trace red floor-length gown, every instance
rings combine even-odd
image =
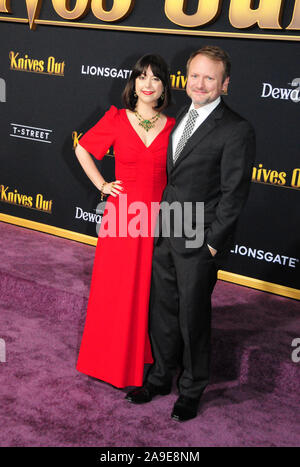
[[[97,244],[86,321],[76,369],[120,388],[128,386],[140,386],[143,382],[144,363],[152,363],[151,349],[148,334],[148,314],[153,246],[153,236],[123,236],[119,235],[119,216],[120,212],[124,223],[124,212],[121,208],[121,198],[109,196],[108,201],[114,205],[116,210],[116,236],[103,236],[104,229],[109,228],[109,222],[104,224],[105,211],[100,229],[100,237]],[[145,146],[128,119],[126,111],[112,106],[102,119],[80,139],[80,145],[98,159],[104,157],[109,147],[113,145],[115,153],[115,179],[123,182],[124,192],[127,196],[127,206],[134,202],[141,201],[149,210],[147,215],[150,233],[150,210],[151,203],[160,201],[166,182],[166,161],[168,138],[176,120],[168,117],[165,126],[149,147]],[[133,204],[133,211],[127,215],[126,228],[139,211],[135,211]]]

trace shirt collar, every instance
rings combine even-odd
[[[189,111],[193,109],[196,110],[199,116],[204,115],[208,115],[218,106],[221,101],[220,95],[219,97],[212,102],[209,103],[204,106],[200,107],[197,109],[195,109],[193,101],[190,106]]]

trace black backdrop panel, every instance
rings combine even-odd
[[[257,155],[249,199],[239,223],[234,246],[224,269],[235,273],[294,288],[300,289],[299,260],[300,256],[299,237],[300,216],[299,211],[300,170],[299,149],[299,131],[300,43],[295,41],[261,40],[143,33],[38,25],[34,31],[24,24],[0,22],[0,57],[1,99],[0,210],[4,213],[96,237],[96,208],[100,197],[82,171],[74,155],[72,134],[80,135],[99,119],[111,105],[122,106],[120,97],[130,69],[140,56],[149,52],[161,54],[169,64],[174,87],[174,104],[168,111],[173,117],[187,100],[181,81],[185,76],[185,62],[190,53],[206,44],[219,45],[228,51],[232,59],[232,75],[227,103],[251,122],[256,129],[257,139]],[[173,24],[167,19],[160,1],[136,1],[131,15],[119,24],[151,27],[150,19],[154,27],[175,28]],[[106,179],[114,179],[114,158],[107,156],[98,164]],[[40,17],[59,20],[49,1],[43,3]],[[25,2],[12,2],[14,16],[27,17]],[[220,16],[217,24],[229,30],[227,10],[230,2],[223,1],[223,10],[226,14]],[[41,62],[38,66],[43,72],[30,70],[25,58]],[[289,24],[292,1],[284,12],[284,21]],[[90,12],[83,22],[96,22]],[[217,30],[215,24],[206,28]],[[4,96],[4,81],[6,85],[6,100]]]

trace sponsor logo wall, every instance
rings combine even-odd
[[[23,207],[40,211],[45,212],[51,214],[52,212],[53,200],[46,200],[43,194],[39,193],[35,195],[20,193],[18,189],[3,185],[0,185],[0,201],[3,203],[7,203],[16,206]]]
[[[125,69],[120,69],[113,67],[107,67],[96,65],[82,65],[81,68],[81,74],[84,75],[101,77],[110,78],[119,78],[126,79],[130,76],[131,72],[131,70]]]
[[[300,213],[299,207],[300,175],[299,144],[300,60],[300,44],[294,40],[255,40],[245,37],[230,39],[225,35],[232,32],[232,22],[243,21],[232,14],[229,26],[227,13],[219,16],[218,23],[225,37],[192,35],[192,25],[180,25],[180,11],[153,9],[144,0],[136,3],[129,16],[114,23],[108,19],[106,25],[115,25],[116,29],[72,27],[71,8],[69,17],[63,20],[71,27],[47,28],[46,21],[58,21],[58,15],[65,14],[66,3],[62,2],[59,12],[53,10],[52,2],[43,2],[39,16],[32,8],[26,11],[25,2],[10,2],[13,16],[25,18],[27,24],[0,21],[0,100],[2,113],[0,163],[0,213],[90,236],[91,240],[96,239],[103,212],[99,207],[99,195],[82,171],[74,154],[74,148],[86,130],[96,123],[111,105],[122,106],[121,95],[132,66],[141,55],[151,52],[161,54],[169,64],[174,103],[168,111],[169,115],[175,116],[180,107],[188,102],[185,91],[186,79],[186,60],[191,52],[207,44],[219,45],[229,52],[233,64],[229,95],[224,98],[231,107],[251,121],[257,133],[257,158],[253,169],[252,182],[249,199],[241,217],[230,254],[222,270],[300,290],[299,260],[300,256],[299,237]],[[188,34],[158,33],[117,29],[122,26],[139,24],[151,9],[152,26],[161,28],[172,27],[168,15]],[[300,31],[290,28],[291,23],[297,28],[298,9],[293,2],[286,2],[279,33],[287,33],[295,37]],[[102,161],[95,161],[107,180],[114,180],[114,154],[111,148]],[[262,33],[274,34],[274,27],[261,29],[244,23],[243,32],[251,34]],[[95,13],[95,8],[82,19],[80,24],[87,24]],[[93,24],[103,26],[104,19],[98,18]],[[271,26],[277,14],[269,12]],[[204,32],[200,22],[194,32]],[[209,7],[209,2],[202,2],[204,6]],[[1,11],[3,17],[9,13]]]
[[[299,258],[292,258],[278,253],[274,253],[269,251],[266,252],[263,250],[255,248],[251,248],[243,245],[235,245],[234,249],[231,249],[230,253],[248,257],[257,260],[265,261],[269,263],[278,264],[285,267],[296,268],[299,262]]]
[[[52,130],[41,128],[31,127],[31,126],[13,123],[11,123],[11,131],[10,136],[12,137],[26,139],[31,139],[29,140],[40,142],[47,143],[51,144],[52,142],[50,139],[52,131]]]
[[[292,87],[287,88],[281,87],[276,87],[269,83],[263,83],[263,87],[261,97],[264,98],[270,98],[284,100],[289,100],[295,103],[300,103],[300,78],[296,78],[292,80],[292,82],[287,84]]]
[[[22,55],[20,52],[10,51],[9,55],[10,61],[10,69],[14,71],[30,72],[46,74],[56,76],[64,76],[65,66],[65,61],[61,62],[57,61],[55,57],[51,56],[45,59],[39,59],[33,58],[26,54]]]

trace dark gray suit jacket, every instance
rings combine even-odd
[[[205,242],[215,248],[220,253],[227,248],[238,218],[247,198],[251,180],[253,163],[255,156],[255,137],[254,130],[248,122],[230,109],[222,100],[221,102],[193,134],[188,141],[174,165],[173,158],[172,135],[180,121],[189,109],[189,105],[180,111],[170,137],[168,149],[167,162],[168,183],[164,191],[162,201],[172,202],[177,201],[181,204],[188,201],[193,202],[204,202],[205,209],[204,214]],[[185,236],[181,238],[170,238],[175,249],[186,253]]]

